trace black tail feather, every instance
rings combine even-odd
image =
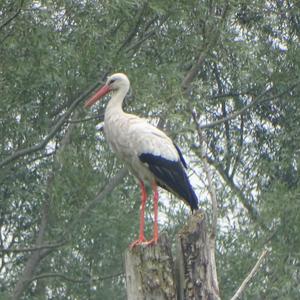
[[[156,178],[158,185],[167,190],[171,192],[181,198],[190,206],[192,211],[198,209],[198,200],[196,195],[190,183],[186,173],[181,162],[177,161],[168,160],[162,157],[147,153],[142,153],[139,157],[142,162],[147,164],[149,170],[153,173]]]

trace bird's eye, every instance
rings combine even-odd
[[[113,84],[116,80],[117,79],[112,79],[109,81],[109,85]]]

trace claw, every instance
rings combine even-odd
[[[138,239],[138,240],[133,241],[129,246],[130,249],[132,249],[137,246],[143,244],[143,243],[145,240]]]
[[[140,240],[137,240],[133,242],[129,245],[129,248],[132,249],[137,246],[151,246],[157,244],[157,239],[152,239],[148,241],[143,239],[138,239]]]
[[[156,239],[152,239],[148,241],[144,241],[142,244],[142,245],[149,246],[156,245],[157,244],[157,240]]]

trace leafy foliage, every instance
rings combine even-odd
[[[202,157],[192,111],[197,111],[199,124],[206,136],[206,158],[214,172],[214,181],[217,191],[219,215],[217,245],[217,259],[221,296],[225,299],[231,297],[265,246],[272,250],[266,262],[244,295],[245,299],[296,299],[300,289],[299,280],[299,161],[300,114],[299,95],[300,54],[299,41],[299,3],[295,1],[140,1],[15,1],[3,0],[0,5],[0,119],[1,125],[0,172],[0,299],[10,296],[19,299],[125,299],[122,253],[137,233],[138,223],[139,192],[133,179],[125,176],[106,144],[100,127],[105,103],[98,105],[88,116],[82,107],[81,95],[97,81],[103,81],[107,73],[118,71],[127,72],[133,86],[124,109],[147,118],[156,125],[158,120],[181,147],[189,162],[193,184],[201,199],[201,205],[211,214],[211,208],[202,169]],[[173,236],[188,217],[188,210],[164,193],[161,205],[161,228]],[[151,235],[151,217],[148,213],[147,234]],[[153,209],[149,200],[147,211]]]

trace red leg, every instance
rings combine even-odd
[[[158,201],[159,197],[158,193],[157,184],[154,182],[153,181],[152,187],[154,194],[154,228],[153,239],[155,244],[157,243],[158,239]]]
[[[153,239],[151,239],[150,241],[146,241],[142,243],[145,245],[150,245],[157,244],[158,240],[158,200],[159,198],[157,186],[156,182],[153,182],[152,185],[153,194],[154,206],[154,224]]]
[[[130,248],[132,248],[137,245],[141,244],[145,241],[144,232],[144,223],[145,207],[147,196],[145,188],[143,181],[140,181],[141,193],[141,199],[140,218],[140,228],[139,239],[130,244]]]
[[[144,241],[145,239],[144,234],[144,230],[145,218],[144,220],[145,214],[145,206],[147,198],[147,196],[144,184],[141,180],[140,184],[141,188],[141,200],[140,223],[140,230],[139,239],[140,241]]]

